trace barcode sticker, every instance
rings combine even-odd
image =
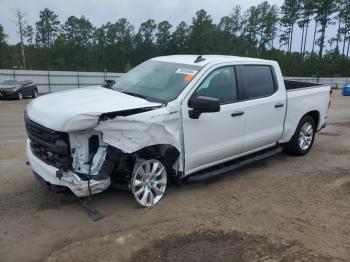
[[[176,73],[181,74],[190,75],[194,76],[198,71],[190,69],[182,68],[178,68],[176,72]]]

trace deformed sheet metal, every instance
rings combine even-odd
[[[168,144],[173,146],[182,152],[180,139],[181,137],[181,120],[179,112],[171,112],[168,110],[163,108],[158,110],[135,115],[124,117],[117,117],[113,119],[101,122],[95,129],[102,132],[104,142],[117,148],[127,153],[131,153],[146,147],[159,144]]]

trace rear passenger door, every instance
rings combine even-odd
[[[278,86],[276,77],[273,66],[268,65],[242,65],[237,67],[243,82],[243,98],[246,114],[246,119],[243,149],[242,153],[252,152],[261,149],[274,145],[282,135],[286,108],[286,95],[285,90],[279,89]]]

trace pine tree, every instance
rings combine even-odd
[[[301,9],[301,1],[299,0],[284,0],[284,2],[281,8],[282,17],[281,20],[282,25],[284,28],[283,35],[282,33],[280,41],[282,45],[286,45],[287,47],[288,52],[291,52],[292,48],[293,40],[294,26],[295,24],[298,20],[300,15]]]
[[[259,42],[259,46],[257,46],[261,49],[266,49],[266,45],[271,44],[269,45],[274,46],[272,42],[276,35],[277,24],[279,19],[278,16],[278,7],[274,5],[270,5],[267,1],[265,1],[260,4],[256,7],[259,9],[259,24],[258,28],[260,37]]]
[[[172,49],[171,53],[175,54],[178,53],[182,54],[188,52],[189,47],[188,43],[189,39],[189,34],[190,30],[187,24],[183,21],[176,27],[176,28],[174,32],[172,33],[171,38],[171,43]]]
[[[157,47],[159,51],[158,51],[161,55],[165,54],[170,51],[170,46],[171,34],[170,30],[172,27],[172,25],[167,21],[163,21],[159,23],[157,28],[158,30],[158,32],[156,34],[157,39],[156,44]]]
[[[7,43],[6,41],[7,35],[5,34],[3,26],[0,23],[0,68],[5,68],[5,59],[7,48]]]
[[[325,37],[326,29],[332,20],[331,16],[335,13],[337,9],[337,5],[335,1],[336,0],[324,0],[322,1],[318,1],[316,7],[316,14],[317,14],[316,18],[319,23],[321,27],[319,31],[321,34],[317,42],[319,46],[319,58],[322,58],[323,54],[325,39]]]
[[[256,46],[258,42],[258,40],[257,36],[259,35],[260,11],[256,6],[252,6],[245,12],[243,20],[243,31],[242,35],[253,45]]]
[[[213,23],[211,16],[204,10],[202,9],[196,12],[196,16],[192,20],[192,24],[190,27],[191,32],[189,38],[190,47],[192,52],[198,54],[213,53],[215,49],[215,39],[216,27]]]
[[[51,10],[47,8],[43,9],[45,10],[40,11],[40,20],[36,22],[36,42],[37,46],[42,47],[48,48],[52,47],[53,44],[60,31],[60,23],[58,19],[58,16]]]
[[[315,12],[315,1],[313,0],[301,0],[301,4],[302,12],[301,10],[300,20],[298,23],[299,26],[302,30],[301,47],[300,49],[301,57],[304,57],[306,50],[307,39],[308,35],[309,27],[311,20]]]

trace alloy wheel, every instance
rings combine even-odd
[[[305,122],[300,130],[299,137],[299,145],[301,149],[305,151],[306,150],[309,148],[312,142],[314,134],[314,132],[312,124],[308,122]]]
[[[166,169],[160,161],[155,159],[145,160],[135,162],[138,166],[134,172],[131,183],[131,189],[134,196],[138,203],[142,206],[147,207],[152,206],[158,202],[162,197],[165,191],[167,183],[167,176]]]

